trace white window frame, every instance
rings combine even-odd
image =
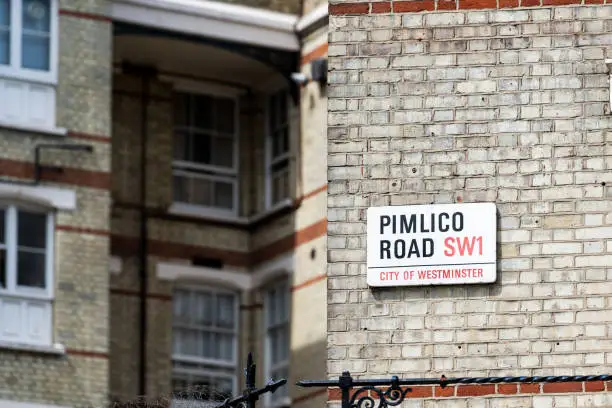
[[[289,181],[291,177],[291,159],[293,154],[293,150],[291,133],[292,129],[291,122],[290,95],[287,88],[279,88],[268,94],[265,107],[265,173],[265,206],[267,210],[273,209],[278,206],[282,205],[291,195],[291,186],[287,197],[282,198],[277,202],[273,202],[272,174],[272,166],[281,161],[287,160],[287,170]],[[287,110],[286,114],[287,122],[283,125],[287,127],[288,137],[288,147],[287,152],[273,158],[273,150],[274,144],[273,131],[277,129],[270,129],[270,117],[272,113],[270,110],[270,99],[280,93],[285,93]]]
[[[59,27],[59,11],[58,0],[50,0],[50,40],[49,71],[42,71],[29,69],[21,67],[22,21],[22,16],[23,0],[9,0],[11,15],[9,40],[10,48],[10,60],[8,66],[0,64],[0,77],[20,80],[26,82],[32,82],[56,85],[58,81],[58,60],[59,38],[58,25]]]
[[[207,292],[214,295],[223,294],[229,294],[235,297],[235,309],[234,311],[236,319],[233,331],[234,338],[233,343],[233,360],[229,361],[214,359],[201,358],[192,356],[177,354],[172,349],[172,362],[200,364],[210,366],[206,368],[190,368],[172,367],[172,379],[175,374],[192,374],[196,376],[207,376],[232,380],[232,394],[238,393],[238,369],[240,326],[241,322],[240,315],[240,294],[238,291],[201,284],[191,284],[180,283],[175,286],[175,291],[202,292]],[[173,398],[172,405],[178,407],[182,406],[181,401]],[[172,345],[174,342],[174,338],[175,324],[173,320],[172,325],[173,339],[172,337]]]
[[[230,88],[209,86],[200,84],[196,86],[178,84],[173,90],[178,93],[208,96],[214,98],[225,98],[232,99],[234,103],[234,138],[233,165],[231,169],[219,166],[202,164],[181,160],[173,160],[172,164],[173,168],[172,172],[173,176],[187,174],[191,177],[200,178],[213,181],[221,181],[231,183],[233,191],[233,201],[231,211],[212,206],[207,206],[181,202],[172,198],[172,212],[185,213],[194,215],[237,218],[239,213],[240,191],[240,167],[239,162],[240,140],[240,110],[239,97],[238,92]],[[203,170],[217,174],[211,175],[196,173],[190,173],[189,170]],[[174,142],[174,133],[179,127],[173,122],[173,144]],[[214,133],[207,130],[205,133]]]
[[[291,323],[292,295],[289,278],[285,277],[281,281],[270,284],[263,288],[264,302],[264,306],[263,310],[264,314],[265,350],[264,369],[266,382],[272,378],[272,371],[281,368],[286,368],[289,372],[290,365],[291,343]],[[282,289],[286,290],[287,302],[287,317],[286,321],[276,326],[272,327],[269,320],[269,292],[275,289]],[[273,368],[271,358],[272,354],[270,330],[283,324],[287,324],[287,360],[277,364]],[[265,396],[266,407],[272,408],[290,406],[290,399],[288,396],[274,401],[272,393]],[[279,378],[275,378],[277,381]]]
[[[0,206],[5,212],[5,240],[6,260],[6,288],[0,288],[0,308],[5,307],[4,303],[20,304],[20,307],[24,313],[30,305],[44,308],[49,320],[48,331],[42,335],[47,340],[37,341],[27,338],[6,338],[0,335],[0,342],[36,346],[51,346],[53,341],[53,330],[52,303],[54,295],[54,250],[55,216],[53,212],[46,208],[30,204],[20,204],[0,202]],[[45,280],[47,285],[44,289],[17,287],[17,256],[18,252],[17,241],[17,214],[19,210],[45,214],[46,220]]]

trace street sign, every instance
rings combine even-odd
[[[497,224],[496,207],[494,203],[462,203],[458,204],[400,206],[369,207],[367,211],[367,281],[370,286],[411,286],[489,283],[496,281],[496,243]]]

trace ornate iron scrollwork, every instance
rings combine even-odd
[[[383,390],[375,386],[363,386],[353,393],[350,400],[350,408],[384,408],[398,406],[403,402],[407,395],[413,389],[409,388],[402,389],[399,384],[399,378],[395,376],[392,377],[390,386],[387,390]]]
[[[422,378],[400,379],[396,376],[386,379],[353,379],[349,372],[345,372],[336,380],[307,380],[296,382],[299,387],[339,387],[341,394],[342,408],[386,408],[398,406],[408,397],[412,389],[406,387],[412,385],[437,385],[443,388],[450,385],[463,384],[527,383],[587,382],[598,381],[612,381],[612,375],[585,375],[563,376],[518,376],[496,377],[475,377],[447,378],[443,375],[439,378]]]

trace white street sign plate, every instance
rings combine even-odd
[[[496,250],[497,224],[496,207],[494,203],[463,203],[457,204],[370,207],[367,211],[367,281],[369,286],[412,286],[490,283],[496,281]]]

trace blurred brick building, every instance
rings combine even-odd
[[[327,3],[308,1],[224,2],[193,0],[0,0],[0,251],[3,263],[0,269],[0,407],[99,407],[111,401],[126,401],[143,394],[153,397],[197,385],[210,387],[216,396],[236,393],[244,386],[242,372],[247,352],[255,353],[260,383],[272,378],[322,377],[325,373],[326,333],[326,103]],[[327,396],[288,387],[261,402],[267,407],[320,406]]]

